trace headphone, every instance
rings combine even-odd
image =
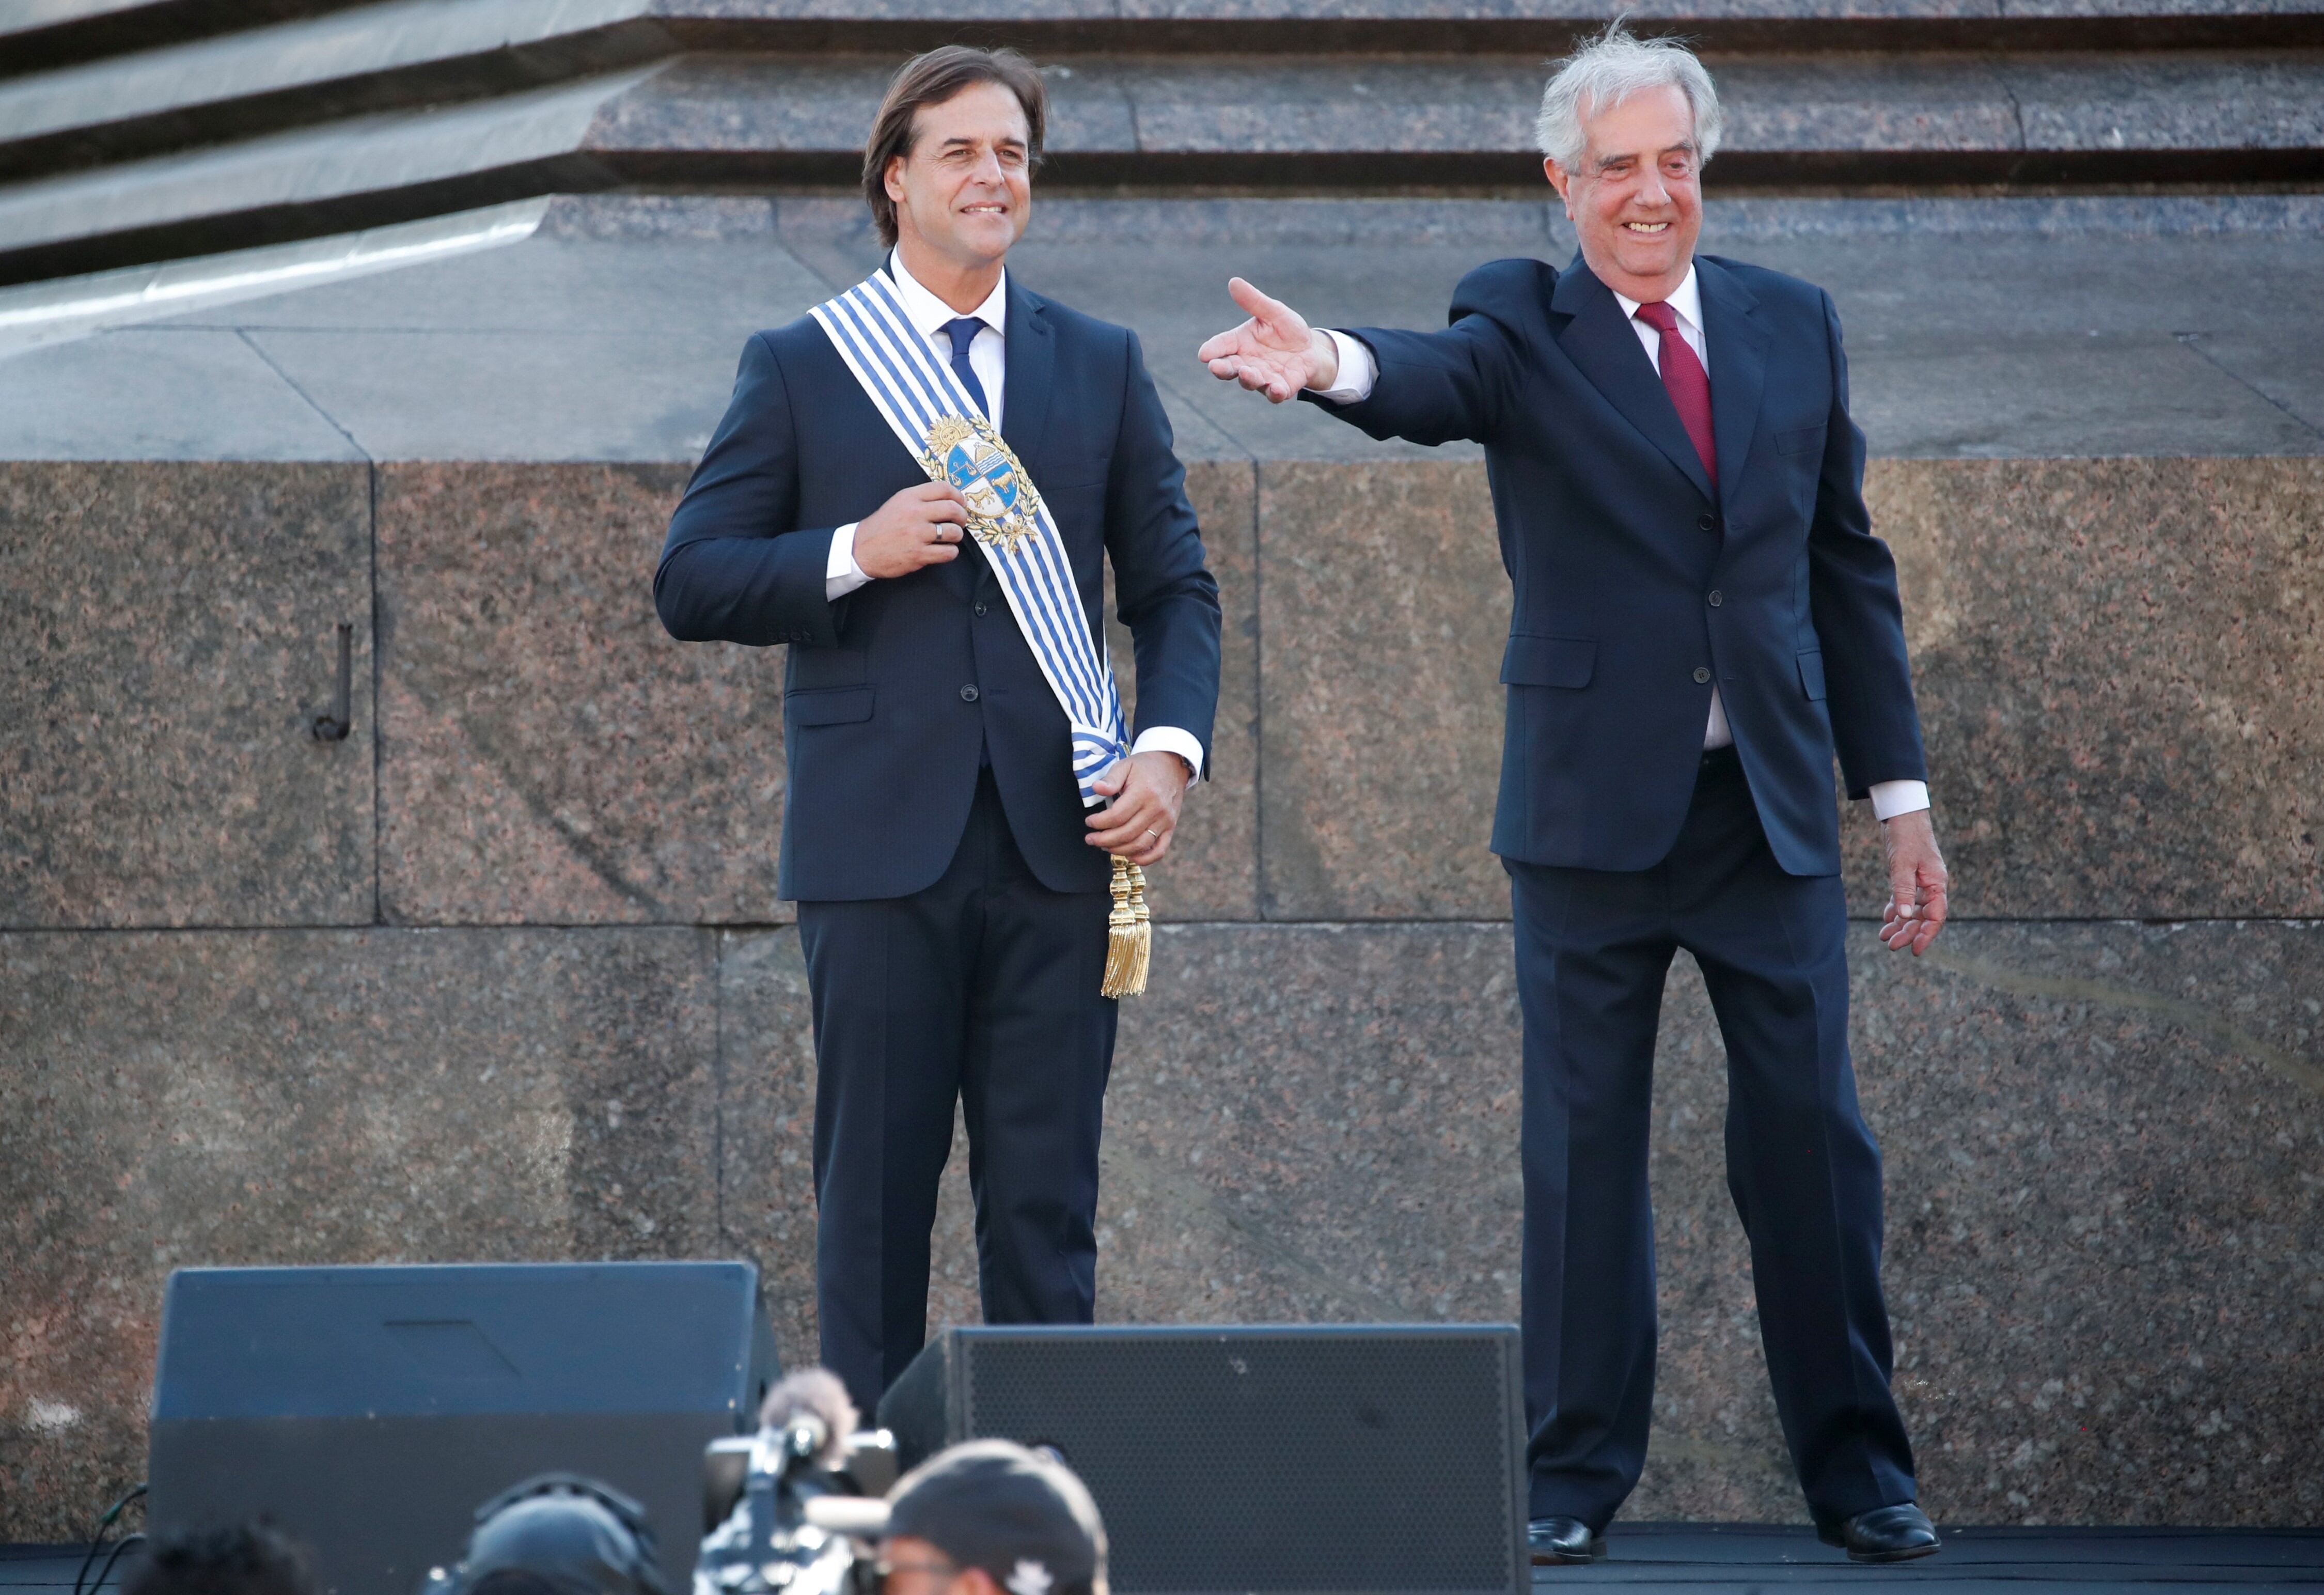
[[[613,1565],[638,1590],[659,1595],[667,1589],[659,1574],[657,1541],[645,1509],[637,1500],[595,1480],[572,1472],[554,1471],[533,1476],[486,1501],[473,1514],[476,1528],[470,1540],[470,1551],[491,1523],[513,1507],[542,1498],[568,1497],[595,1504],[615,1520],[626,1539]],[[466,1557],[450,1569],[434,1568],[421,1584],[417,1595],[458,1595],[469,1586]],[[517,1569],[495,1569],[490,1578]]]

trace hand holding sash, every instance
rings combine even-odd
[[[857,565],[869,577],[891,578],[957,558],[968,516],[968,506],[961,493],[948,483],[929,482],[899,491],[857,525],[852,551]]]
[[[1155,864],[1170,848],[1190,775],[1186,762],[1176,752],[1159,750],[1133,754],[1113,766],[1095,782],[1095,789],[1111,799],[1108,806],[1089,816],[1087,843],[1142,868]]]

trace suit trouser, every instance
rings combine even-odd
[[[1812,1512],[1825,1523],[1915,1497],[1912,1451],[1890,1392],[1891,1339],[1878,1275],[1883,1222],[1880,1155],[1859,1113],[1848,1048],[1844,898],[1839,878],[1786,875],[1770,853],[1734,753],[1706,754],[1687,818],[1670,856],[1650,870],[1614,873],[1509,862],[1523,1020],[1524,1327],[1532,1515],[1573,1515],[1601,1530],[1637,1483],[1646,1452],[1655,1357],[1656,1305],[1647,1167],[1653,1056],[1666,971],[1679,946],[1697,959],[1728,1050],[1729,1093],[1726,1140],[1729,1190],[1748,1238],[1762,1339],[1784,1433]]]
[[[967,1131],[983,1314],[988,1323],[1087,1323],[1093,1317],[1100,1120],[1115,1034],[1117,1002],[1102,996],[1109,894],[1057,892],[1041,886],[1020,856],[987,769],[954,861],[935,885],[904,899],[798,904],[798,921],[812,998],[817,1058],[814,1164],[818,1208],[817,1288],[823,1362],[841,1378],[865,1415],[925,1343],[931,1231],[958,1100]]]

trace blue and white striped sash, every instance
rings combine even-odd
[[[970,530],[982,548],[1023,635],[1072,726],[1072,772],[1086,807],[1105,803],[1093,783],[1128,752],[1127,731],[1111,662],[1093,637],[1061,535],[1020,462],[904,312],[891,281],[878,273],[810,312],[900,441],[935,481],[949,481],[969,501]]]

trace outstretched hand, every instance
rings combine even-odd
[[[1311,327],[1298,313],[1238,277],[1230,280],[1229,293],[1250,318],[1239,327],[1209,338],[1196,353],[1213,375],[1264,394],[1271,402],[1285,403],[1305,387],[1329,388],[1338,374],[1337,347],[1329,337]]]

